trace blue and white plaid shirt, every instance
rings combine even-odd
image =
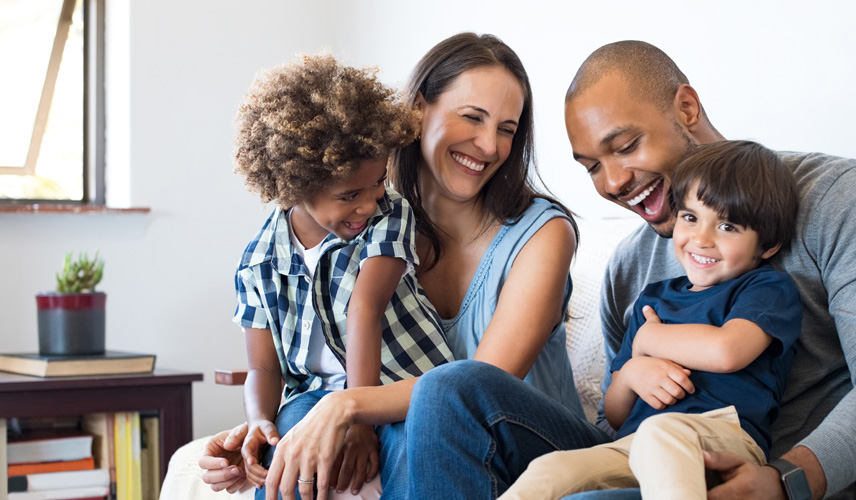
[[[277,207],[244,252],[235,276],[238,305],[233,321],[244,328],[271,329],[285,384],[286,401],[301,393],[318,389],[323,379],[307,370],[306,364],[313,319],[319,317],[328,346],[345,367],[346,313],[361,262],[373,256],[390,256],[404,259],[408,264],[408,270],[399,283],[383,317],[380,382],[384,384],[420,375],[435,366],[454,360],[440,324],[440,318],[416,280],[415,271],[418,261],[415,249],[415,220],[409,204],[395,191],[387,189],[366,229],[353,240],[343,240],[330,233],[322,243],[321,254],[313,279],[290,239],[287,212]]]

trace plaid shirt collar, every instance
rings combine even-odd
[[[272,221],[272,229],[273,237],[270,242],[267,251],[262,252],[256,251],[250,255],[249,261],[244,264],[248,267],[255,266],[270,260],[274,269],[282,275],[307,275],[303,261],[291,240],[287,215],[287,211],[278,206]],[[374,219],[386,216],[392,212],[392,204],[387,191],[378,202],[377,206],[365,230],[355,237],[355,239],[364,240],[367,231]],[[322,241],[321,255],[333,246],[345,244],[349,241],[338,237],[331,233]]]

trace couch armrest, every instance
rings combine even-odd
[[[242,370],[215,369],[215,383],[222,385],[244,385],[247,375],[247,370]]]

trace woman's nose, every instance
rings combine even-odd
[[[474,144],[479,151],[485,156],[493,156],[495,153],[497,148],[496,133],[490,130],[486,127],[482,127],[477,133],[474,139]]]

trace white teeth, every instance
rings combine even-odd
[[[633,206],[637,205],[649,196],[662,182],[662,177],[659,180],[641,193],[632,199],[627,201],[628,205]],[[646,211],[649,215],[655,213],[650,211],[646,207]]]
[[[717,259],[701,256],[693,253],[689,253],[692,258],[692,259],[699,263],[704,264],[711,264],[719,261],[719,259]]]
[[[470,169],[475,171],[480,172],[484,169],[487,163],[477,163],[455,153],[452,153],[452,156],[455,161],[465,166]]]

